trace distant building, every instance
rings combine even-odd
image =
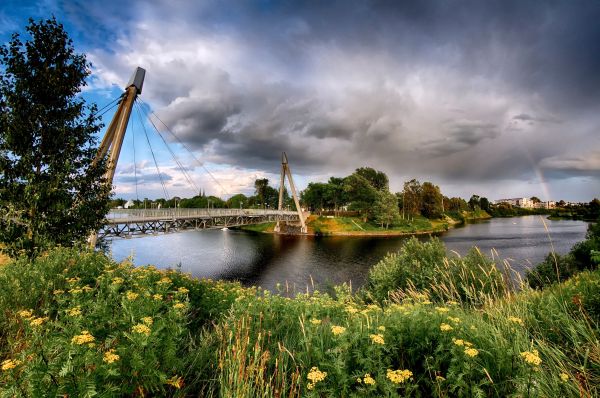
[[[556,207],[556,202],[554,201],[547,201],[543,202],[543,201],[534,204],[534,208],[547,209],[551,209]]]
[[[524,208],[532,208],[534,207],[534,203],[528,198],[511,198],[507,199],[500,199],[495,201],[496,204],[503,203],[507,203],[513,206]]]
[[[126,209],[127,209],[133,206],[134,204],[134,203],[131,199],[129,200],[125,203],[123,207]]]

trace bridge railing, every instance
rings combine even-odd
[[[284,215],[295,215],[298,213],[294,211],[263,209],[235,209],[191,208],[167,208],[165,209],[111,209],[106,218],[110,220],[140,218],[171,218],[194,217],[208,217],[231,216],[245,216]]]

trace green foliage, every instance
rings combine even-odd
[[[430,182],[424,182],[421,187],[422,191],[422,201],[421,214],[426,217],[430,219],[436,219],[441,217],[443,212],[442,204],[443,198],[439,187],[435,185]]]
[[[454,300],[466,303],[470,305],[480,305],[488,301],[492,298],[502,297],[510,291],[501,271],[497,269],[494,262],[475,248],[469,251],[465,257],[454,256],[446,257],[446,250],[444,245],[438,238],[433,238],[426,242],[422,242],[413,237],[402,248],[398,253],[389,254],[370,270],[367,287],[364,292],[365,297],[381,302],[391,299],[396,300],[401,299],[416,291],[424,293],[438,301]]]
[[[30,21],[26,29],[28,37],[23,43],[19,34],[14,34],[9,43],[0,48],[0,169],[0,240],[10,254],[15,255],[22,249],[31,257],[50,244],[70,245],[83,240],[100,227],[107,212],[110,189],[103,178],[105,166],[103,161],[93,164],[96,151],[94,135],[100,130],[94,106],[87,106],[79,94],[90,73],[89,66],[84,55],[75,53],[72,43],[62,26],[54,19],[38,22]]]
[[[398,204],[396,196],[388,191],[379,191],[377,194],[377,199],[374,204],[373,209],[373,217],[375,222],[388,229],[390,225],[399,220],[399,213]]]

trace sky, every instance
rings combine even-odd
[[[146,104],[132,117],[114,181],[117,197],[165,197],[144,133],[146,128],[168,196],[190,197],[198,188],[222,198],[240,192],[252,195],[255,178],[269,178],[273,186],[278,186],[281,152],[286,151],[296,183],[302,190],[308,182],[349,175],[358,167],[371,166],[389,175],[391,191],[400,191],[404,182],[413,178],[438,184],[445,195],[469,198],[473,193],[493,199],[536,196],[543,200],[589,201],[600,193],[600,1],[351,1],[173,1],[69,1],[45,0],[34,2],[7,0],[0,5],[0,40],[5,44],[13,31],[22,31],[29,17],[37,19],[54,15],[65,26],[79,52],[85,53],[93,69],[83,96],[101,107],[119,96],[136,66],[147,69],[141,100]],[[140,121],[150,110],[166,124],[182,144],[154,120],[191,180],[189,184],[150,123]],[[112,115],[109,111],[103,119],[107,125]]]

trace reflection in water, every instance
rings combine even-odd
[[[250,233],[232,230],[185,231],[186,232],[129,239],[115,239],[110,246],[116,261],[132,255],[136,265],[152,264],[162,267],[181,267],[182,272],[191,272],[194,276],[218,279],[239,280],[246,285],[258,285],[273,290],[278,282],[285,286],[286,282],[295,291],[302,291],[311,285],[311,278],[318,287],[350,281],[355,288],[364,284],[369,268],[380,260],[386,253],[397,251],[408,238],[400,237],[390,237],[386,238],[285,236]],[[548,228],[548,233],[540,217],[531,216],[519,218],[494,219],[454,229],[440,236],[448,248],[464,255],[473,245],[477,245],[484,253],[490,255],[492,249],[496,250],[501,258],[509,258],[514,269],[521,270],[542,260],[551,249],[549,234],[557,253],[567,253],[572,245],[584,238],[587,223],[575,221],[546,221]]]

